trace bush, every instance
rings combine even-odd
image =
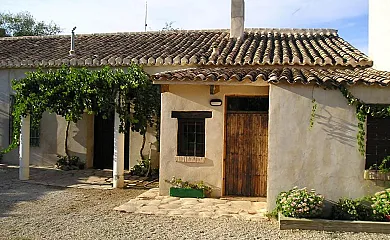
[[[383,191],[375,193],[375,194],[371,199],[373,203],[372,206],[374,214],[377,214],[383,217],[384,220],[385,216],[388,220],[389,219],[390,213],[390,188]]]
[[[341,220],[361,220],[363,221],[378,220],[378,218],[374,212],[371,206],[371,202],[368,201],[364,199],[357,199],[355,200],[347,198],[341,198],[337,203],[337,204],[332,207],[332,219]]]
[[[202,181],[191,183],[193,182],[184,181],[180,178],[176,178],[174,175],[171,180],[165,180],[166,182],[171,184],[174,188],[178,188],[193,189],[197,189],[202,190],[207,194],[211,193],[212,188],[208,186]]]
[[[84,162],[81,161],[79,157],[75,156],[65,156],[57,155],[58,159],[59,158],[56,164],[56,168],[63,170],[71,170],[84,169],[85,165]]]
[[[150,159],[143,159],[145,160],[138,161],[138,162],[135,166],[130,169],[130,174],[134,176],[138,176],[147,177],[151,176],[153,178],[158,178],[159,170],[158,168],[151,168],[151,163]]]
[[[281,192],[278,196],[276,202],[276,211],[281,212],[284,216],[288,217],[305,218],[313,218],[318,217],[322,214],[324,197],[320,194],[316,194],[314,189],[308,192],[306,188],[299,189],[295,187],[287,192]]]

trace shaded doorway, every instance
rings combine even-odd
[[[94,152],[93,167],[96,169],[113,169],[113,164],[114,142],[114,113],[108,119],[104,119],[100,116],[94,116]],[[130,134],[126,132],[125,137],[125,146],[124,169],[129,170],[129,154]]]

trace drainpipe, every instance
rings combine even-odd
[[[71,39],[71,45],[69,53],[70,57],[71,56],[75,55],[75,32],[74,32],[76,28],[75,26],[72,30]]]

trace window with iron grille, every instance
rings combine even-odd
[[[368,169],[376,164],[376,167],[380,165],[385,157],[390,156],[390,117],[382,118],[384,117],[373,117],[369,115],[367,118],[367,131],[366,154],[366,162],[365,169]]]
[[[205,157],[205,118],[212,118],[212,111],[172,111],[171,118],[178,118],[178,124],[177,147],[177,156],[184,156]]]
[[[40,124],[37,125],[39,126],[34,126],[30,125],[30,146],[35,147],[39,147],[40,141]],[[15,102],[15,97],[14,95],[10,95],[10,99],[9,120],[9,140],[10,144],[12,142],[13,132],[13,117],[12,115],[13,109]]]
[[[205,119],[186,119],[178,119],[178,156],[190,156],[205,157]]]

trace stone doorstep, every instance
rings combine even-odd
[[[172,209],[170,210],[175,209],[179,209],[181,206],[178,204],[165,204],[161,205],[157,208],[162,209],[168,209],[166,210]]]
[[[200,199],[194,198],[182,198],[166,196],[159,196],[158,189],[150,189],[150,190],[131,200],[127,203],[113,209],[122,212],[141,214],[148,214],[172,216],[191,217],[210,218],[214,219],[221,218],[231,218],[252,221],[265,220],[264,214],[266,211],[266,203],[261,202],[239,201],[233,201],[209,198]]]

